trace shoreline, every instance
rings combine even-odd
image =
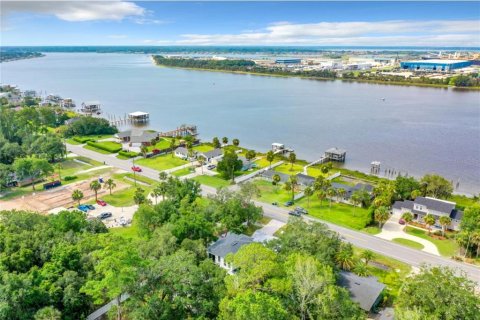
[[[196,71],[215,72],[235,74],[252,75],[257,76],[287,78],[298,78],[308,80],[331,81],[335,81],[363,83],[377,84],[384,85],[405,86],[424,87],[444,89],[476,91],[480,91],[480,87],[459,87],[447,85],[434,84],[412,83],[408,83],[392,81],[385,81],[362,79],[347,79],[339,77],[337,78],[332,78],[312,77],[293,74],[289,75],[264,73],[255,72],[241,71],[218,69],[196,68],[187,67],[169,66],[156,63],[151,55],[151,59],[154,65],[159,67],[168,68],[187,70]]]

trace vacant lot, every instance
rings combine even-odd
[[[201,176],[194,177],[193,180],[195,180],[202,184],[216,188],[226,187],[230,185],[230,182],[221,178],[214,176],[201,175]]]
[[[151,158],[146,158],[138,160],[135,163],[140,166],[144,166],[161,171],[181,166],[188,163],[188,161],[183,160],[170,154],[166,155],[163,155]]]

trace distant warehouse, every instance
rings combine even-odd
[[[415,70],[438,71],[450,71],[456,69],[468,67],[472,64],[472,61],[464,60],[449,60],[434,59],[430,60],[426,60],[406,61],[400,63],[401,69]]]
[[[277,64],[299,64],[301,63],[301,59],[295,58],[292,58],[288,59],[276,59],[275,62]]]

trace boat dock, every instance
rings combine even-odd
[[[345,162],[346,154],[346,150],[337,148],[335,147],[336,148],[331,148],[325,151],[323,156],[320,158],[304,166],[303,171],[304,174],[307,175],[307,171],[308,167],[318,164],[321,164],[332,161],[341,162]]]

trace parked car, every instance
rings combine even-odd
[[[98,217],[99,219],[103,219],[102,220],[107,218],[112,217],[112,213],[110,212],[105,212],[101,213]]]
[[[84,205],[90,210],[95,210],[95,207],[93,205],[89,204],[86,204],[88,205]]]
[[[399,224],[403,225],[407,224],[406,223],[404,219],[399,219]]]
[[[87,205],[78,205],[77,208],[82,211],[86,213],[87,211],[88,213],[89,209]]]
[[[278,206],[278,202],[272,202],[272,205],[277,206]]]
[[[288,207],[293,205],[293,201],[288,201],[284,203],[284,206]]]
[[[136,166],[132,166],[132,171],[138,172],[142,172],[142,169],[140,167]]]
[[[156,155],[160,153],[160,150],[158,149],[153,149],[152,152],[155,156]]]
[[[207,168],[208,170],[212,170],[216,168],[216,165],[210,164],[212,165],[208,165]]]
[[[305,209],[301,207],[296,207],[294,210],[302,214],[308,214],[308,211]]]
[[[124,219],[126,218],[122,216],[122,218],[121,216],[119,223],[120,221],[120,225],[125,226],[127,223],[126,219]]]
[[[98,199],[97,202],[98,205],[102,206],[106,206],[108,204],[106,202],[100,199]]]
[[[293,210],[294,211],[289,211],[288,214],[291,215],[299,217],[301,216],[301,213],[297,211]]]

